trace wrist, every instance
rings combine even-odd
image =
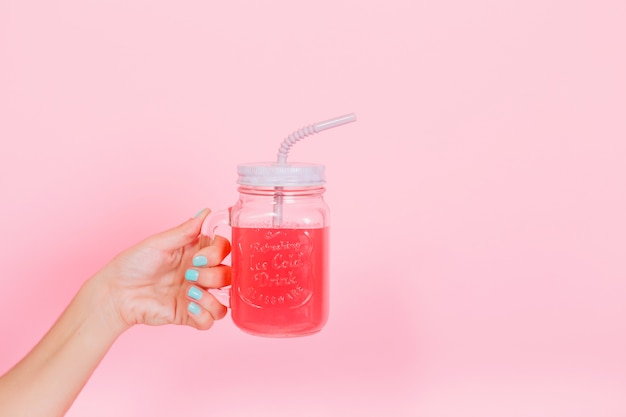
[[[90,309],[94,315],[95,320],[102,326],[104,331],[115,339],[131,326],[124,321],[119,312],[115,300],[115,296],[110,281],[105,274],[101,271],[87,281],[80,290],[81,295],[89,302]]]

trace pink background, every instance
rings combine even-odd
[[[226,318],[207,333],[178,327],[137,327],[122,336],[101,364],[68,416],[239,416],[336,415],[459,416],[626,416],[626,31],[625,1],[556,1],[367,0],[174,2],[169,1],[1,0],[0,11],[0,373],[6,370],[26,353],[56,319],[82,282],[117,252],[151,234],[184,221],[202,207],[223,208],[236,201],[235,164],[273,158],[283,136],[302,125],[354,111],[359,122],[309,139],[295,146],[291,160],[326,163],[328,175],[327,201],[332,209],[332,294],[330,322],[319,336],[290,340],[270,340],[244,335]]]

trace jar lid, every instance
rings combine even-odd
[[[310,186],[323,185],[325,182],[325,169],[324,165],[303,163],[289,163],[261,162],[257,163],[241,164],[237,166],[238,179],[237,183],[242,185],[257,186],[268,186],[272,187],[281,186]]]

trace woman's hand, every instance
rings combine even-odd
[[[118,320],[123,329],[136,324],[158,325],[169,324],[184,324],[200,329],[209,329],[214,321],[224,317],[228,310],[206,289],[219,288],[230,284],[231,276],[230,267],[220,264],[230,251],[230,243],[224,238],[218,236],[206,248],[201,248],[199,236],[202,223],[210,211],[206,208],[191,219],[176,227],[148,238],[117,256],[92,278],[99,281],[109,294],[114,320]]]
[[[47,417],[64,415],[100,361],[120,334],[134,324],[160,325],[165,324],[185,324],[200,329],[208,329],[214,321],[223,318],[227,309],[205,290],[230,285],[230,267],[218,265],[230,251],[230,244],[225,238],[218,238],[200,251],[200,228],[209,211],[204,209],[198,215],[179,226],[151,237],[120,254],[83,285],[61,316],[38,344],[17,364],[0,379],[0,416],[22,415]],[[185,274],[192,264],[196,255],[196,266],[205,266],[192,284],[194,273]]]

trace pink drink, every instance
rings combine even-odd
[[[232,227],[233,248],[232,253],[233,275],[231,302],[233,320],[238,327],[247,332],[259,335],[280,337],[305,335],[317,332],[326,324],[328,313],[328,227],[310,229],[252,228]]]

